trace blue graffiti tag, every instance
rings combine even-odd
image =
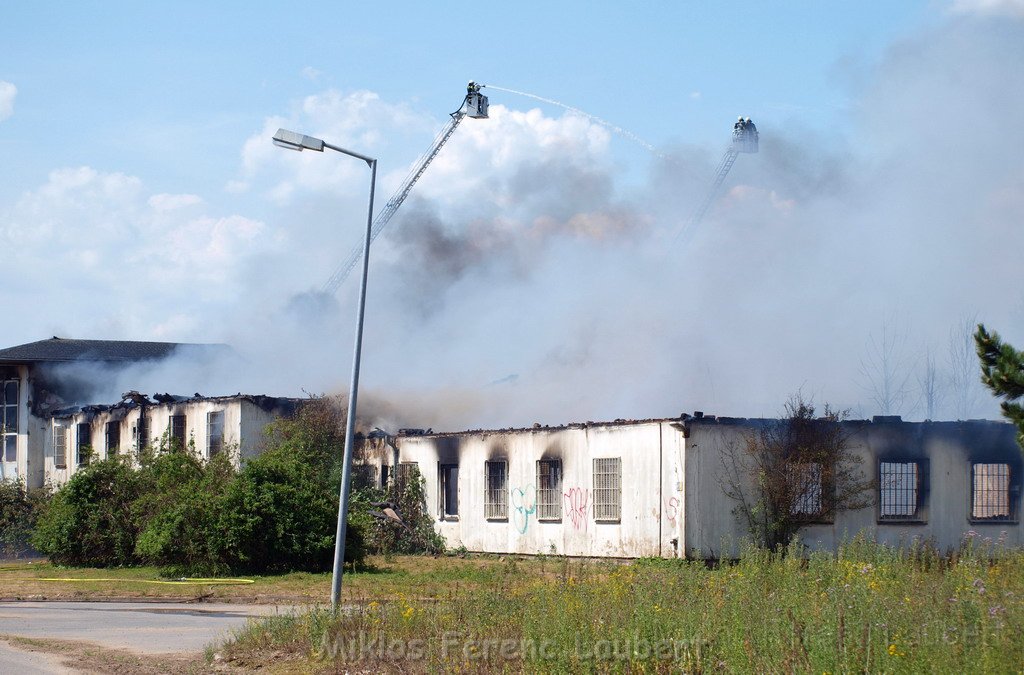
[[[522,535],[527,531],[530,515],[536,513],[536,488],[532,485],[528,485],[524,488],[517,487],[510,490],[513,509],[513,524]]]

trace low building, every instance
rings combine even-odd
[[[265,428],[276,419],[293,416],[302,399],[237,394],[218,397],[156,395],[156,402],[136,392],[131,392],[115,405],[92,405],[55,410],[48,414],[49,425],[44,435],[44,473],[49,483],[55,486],[63,484],[78,470],[93,460],[125,455],[135,458],[148,447],[159,449],[175,447],[186,448],[204,460],[226,451],[237,468],[241,461],[259,454]]]
[[[727,495],[728,457],[753,433],[779,420],[716,418],[699,414],[677,418],[453,433],[407,430],[386,439],[370,440],[361,475],[380,484],[399,473],[417,470],[424,477],[427,504],[447,545],[480,552],[625,557],[655,556],[704,558],[736,555],[750,535],[733,499]],[[868,506],[821,518],[809,517],[799,536],[808,547],[830,548],[858,533],[893,545],[927,540],[942,549],[956,548],[969,531],[1016,547],[1024,543],[1020,517],[1022,463],[1012,424],[987,421],[909,423],[897,417],[877,417],[870,421],[846,421],[841,426],[851,452],[859,459],[860,471],[873,483]],[[819,484],[797,506],[812,517],[827,496],[828,486]]]
[[[23,480],[28,487],[62,484],[91,457],[104,458],[118,452],[134,452],[165,439],[194,448],[197,453],[207,457],[228,448],[237,449],[238,460],[257,453],[264,426],[277,417],[291,414],[300,400],[244,395],[215,397],[155,395],[155,400],[131,391],[120,402],[110,405],[94,405],[93,395],[122,374],[154,365],[171,363],[198,369],[236,356],[227,345],[69,339],[54,337],[49,339],[0,350],[0,441],[0,479]]]

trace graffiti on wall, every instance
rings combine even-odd
[[[664,512],[667,519],[671,525],[675,526],[679,508],[680,500],[675,495],[666,500],[665,505],[665,510]]]
[[[530,516],[536,512],[536,488],[532,485],[526,485],[528,486],[512,488],[510,492],[513,515],[512,520],[513,524],[521,534],[525,534],[528,528]]]
[[[585,532],[587,529],[587,510],[589,499],[589,491],[583,488],[573,487],[563,494],[566,512],[575,530]]]

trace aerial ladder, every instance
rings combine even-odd
[[[467,87],[467,93],[459,109],[450,114],[450,120],[436,137],[431,146],[416,163],[402,183],[373,221],[371,229],[371,243],[383,231],[425,171],[454,133],[464,118],[484,119],[488,118],[488,97],[479,92],[484,85],[470,81]],[[360,244],[354,248],[348,257],[337,268],[321,289],[324,294],[334,295],[345,281],[362,256],[363,248]]]
[[[740,153],[757,153],[759,137],[756,127],[749,117],[745,118],[740,117],[733,127],[732,140],[716,169],[712,184],[704,199],[694,213],[689,223],[678,233],[676,240],[684,238],[688,240],[702,220],[718,195],[721,187]]]

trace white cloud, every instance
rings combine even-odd
[[[311,66],[307,66],[302,69],[301,73],[303,77],[311,81],[317,81],[322,74],[321,71]]]
[[[148,204],[157,211],[170,211],[196,205],[203,203],[202,198],[197,195],[191,194],[172,194],[162,193],[151,196],[148,201]]]
[[[15,85],[9,82],[4,81],[0,81],[0,121],[7,119],[13,114],[14,108],[14,103],[17,93],[17,89]]]
[[[988,16],[1010,16],[1024,18],[1024,0],[953,0],[949,10],[956,14],[970,14]]]

